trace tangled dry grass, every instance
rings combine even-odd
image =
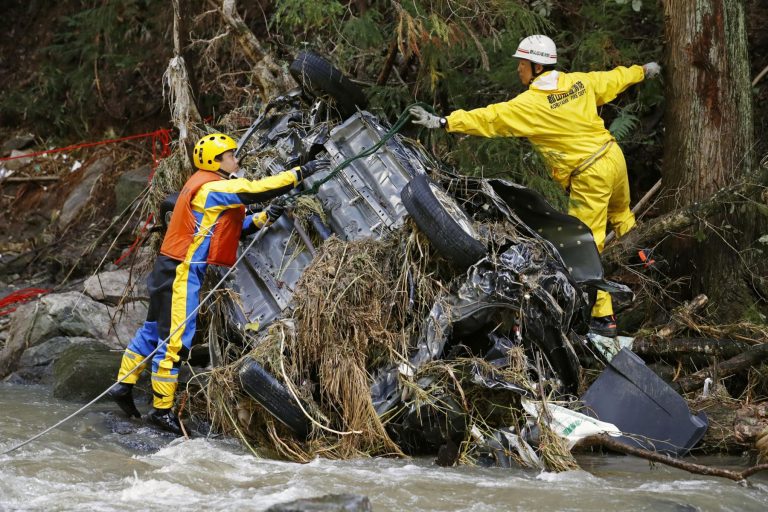
[[[224,364],[212,372],[200,398],[204,399],[205,413],[217,429],[239,437],[250,446],[258,446],[287,459],[304,462],[318,456],[343,459],[372,456],[404,456],[404,450],[387,424],[395,414],[379,417],[373,406],[370,387],[375,369],[404,363],[424,321],[438,296],[450,286],[451,269],[432,252],[424,235],[410,224],[381,240],[341,241],[332,236],[324,244],[302,276],[293,297],[295,306],[290,316],[270,325],[265,332],[248,333],[244,349],[229,343],[226,337],[226,312],[219,300],[212,310],[207,342],[223,347]],[[466,424],[458,443],[460,463],[476,463],[480,455],[471,432],[489,438],[499,426],[522,426],[526,420],[519,407],[519,395],[509,391],[490,390],[472,382],[474,373],[493,374],[507,382],[513,382],[534,395],[541,393],[539,384],[530,380],[532,363],[521,346],[508,351],[508,364],[498,369],[479,357],[463,357],[425,364],[411,379],[401,378],[401,383],[418,413],[444,421],[447,415],[457,412]],[[280,380],[303,405],[305,413],[314,427],[308,440],[300,440],[239,389],[237,372],[245,357],[251,357]],[[563,441],[540,421],[541,443],[538,455],[548,469],[559,470],[571,469],[576,465]],[[425,389],[415,384],[424,378],[432,382]]]

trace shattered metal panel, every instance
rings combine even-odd
[[[527,188],[501,180],[489,180],[489,183],[497,194],[502,198],[522,221],[542,237],[551,242],[559,253],[576,282],[596,281],[603,279],[603,269],[597,248],[590,230],[584,223],[575,217],[557,211],[539,194]]]
[[[295,287],[306,266],[311,262],[312,256],[299,241],[298,237],[292,235],[294,231],[292,219],[287,215],[283,215],[269,229],[261,239],[238,264],[233,274],[231,287],[240,294],[242,312],[248,323],[258,323],[261,327],[280,317],[285,309],[289,307]]]
[[[354,160],[318,190],[317,197],[322,203],[332,230],[346,240],[355,240],[368,237],[378,238],[401,225],[407,213],[400,198],[400,193],[416,171],[402,155],[406,155],[406,150],[395,136],[372,155]],[[332,131],[325,146],[334,167],[341,165],[345,160],[371,148],[383,138],[387,130],[368,113],[362,112],[353,116]],[[308,187],[326,177],[328,172],[315,175],[306,180]]]
[[[331,231],[347,241],[370,237],[379,238],[402,224],[407,213],[400,199],[400,192],[416,172],[425,172],[424,163],[428,158],[419,155],[396,135],[370,156],[356,160],[321,186],[316,196],[322,203]],[[270,228],[262,239],[237,266],[230,286],[241,295],[240,316],[244,317],[247,323],[256,323],[263,327],[280,317],[290,305],[296,284],[312,257],[309,251],[296,246],[298,240],[292,223],[286,215]],[[371,115],[365,112],[356,114],[328,133],[327,126],[319,124],[307,133],[298,124],[301,118],[300,112],[265,118],[263,130],[254,132],[250,143],[251,151],[262,156],[262,165],[266,165],[272,174],[282,170],[287,162],[295,162],[312,147],[322,144],[336,166],[378,143],[388,130]],[[327,172],[308,177],[304,184],[307,188],[327,176]]]
[[[492,255],[481,260],[469,269],[466,279],[457,292],[439,297],[423,324],[420,337],[407,365],[381,370],[374,380],[371,390],[374,407],[380,415],[392,409],[400,400],[398,374],[410,376],[426,363],[442,356],[445,348],[458,325],[471,325],[470,329],[480,333],[491,331],[495,324],[494,314],[514,315],[518,322],[523,342],[543,352],[561,380],[565,392],[575,392],[579,376],[578,359],[567,335],[577,325],[584,325],[589,311],[587,295],[572,279],[559,261],[549,257],[546,242],[540,239],[521,239],[496,257]]]

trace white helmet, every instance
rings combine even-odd
[[[557,50],[554,41],[548,37],[543,35],[533,35],[527,37],[521,41],[513,57],[525,59],[538,64],[547,65],[555,64],[557,61]]]

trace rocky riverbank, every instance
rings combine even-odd
[[[54,180],[47,186],[33,180],[7,183],[15,193],[13,201],[4,196],[10,215],[3,221],[10,230],[3,240],[2,274],[4,295],[33,286],[45,286],[49,290],[35,300],[11,305],[18,308],[0,324],[0,378],[12,382],[41,383],[53,386],[55,397],[82,402],[92,399],[114,382],[122,351],[145,316],[148,304],[142,269],[147,269],[153,254],[138,248],[148,235],[142,229],[148,225],[136,215],[124,215],[144,192],[149,168],[125,162],[117,165],[112,156],[96,151],[82,164],[59,158],[29,161],[14,172],[17,177],[32,176],[43,168]],[[728,389],[746,389],[715,380],[706,393],[693,386],[687,397],[693,413],[704,410],[713,421],[699,449],[706,452],[739,453],[746,451],[756,453],[766,444],[763,438],[768,420],[759,387],[747,387],[745,396],[730,396]],[[669,382],[680,380],[704,362],[693,352],[678,353],[672,348],[657,354],[647,347],[659,347],[658,340],[680,335],[688,326],[678,320],[672,328],[654,333],[658,341],[648,343],[647,336],[638,338],[657,372]],[[254,427],[250,420],[266,415],[255,402],[225,401],[244,432]],[[203,347],[202,366],[209,366],[207,347]],[[197,403],[196,412],[206,411],[206,404]],[[465,397],[456,395],[457,405],[465,402]],[[148,384],[140,382],[138,389],[148,390]],[[584,382],[595,377],[594,369]],[[225,388],[233,384],[231,374]],[[339,274],[329,267],[330,276]],[[277,432],[272,439],[281,439]]]

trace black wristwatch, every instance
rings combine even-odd
[[[445,117],[441,117],[439,120],[441,128],[446,129],[447,125],[447,120]]]

